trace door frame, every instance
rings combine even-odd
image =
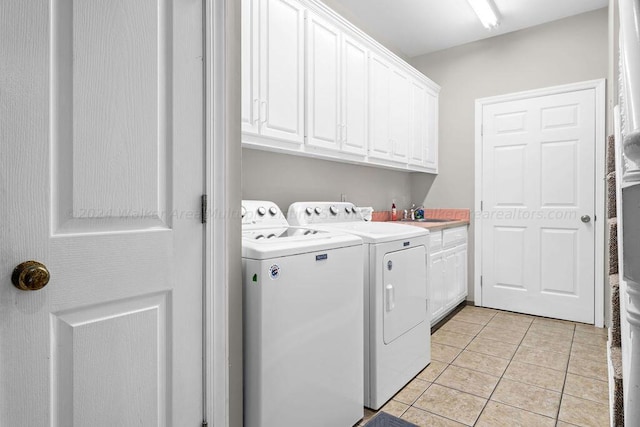
[[[204,107],[205,113],[205,177],[207,221],[205,229],[205,247],[203,297],[204,318],[203,323],[203,422],[217,426],[242,425],[242,317],[241,230],[240,216],[241,192],[240,54],[240,3],[236,0],[202,0],[203,14],[204,57],[203,61],[205,85]]]
[[[483,141],[482,128],[484,107],[492,104],[591,89],[595,90],[595,107],[596,111],[595,124],[595,188],[594,253],[595,257],[594,270],[594,312],[595,326],[603,328],[604,322],[605,259],[605,235],[606,227],[605,183],[606,123],[605,119],[606,105],[605,93],[606,83],[605,78],[550,87],[476,99],[475,104],[475,180],[474,203],[474,297],[476,306],[482,306],[482,288],[481,284],[482,268],[482,220],[481,197],[483,185],[482,180],[482,145]]]

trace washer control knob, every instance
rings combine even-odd
[[[247,212],[245,207],[243,205],[241,208],[241,217],[244,218]]]
[[[336,214],[337,216],[338,210],[336,207],[337,206],[331,206],[330,209],[331,214],[335,216]]]
[[[356,214],[357,212],[357,210],[355,206],[352,206],[351,209],[352,213]]]
[[[273,206],[269,208],[269,211],[270,215],[274,216],[276,215],[278,211],[276,207],[274,206]]]
[[[313,210],[311,207],[307,207],[305,210],[306,214],[310,216],[311,214],[312,216]]]
[[[351,209],[349,207],[345,207],[345,212],[347,215],[351,213]]]
[[[317,215],[320,215],[322,211],[322,209],[320,207],[316,207],[314,210]]]
[[[264,216],[266,213],[266,209],[262,206],[257,209],[257,212],[259,216]]]

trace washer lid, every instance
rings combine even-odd
[[[346,232],[361,237],[365,243],[380,243],[404,239],[409,239],[419,237],[425,237],[429,234],[428,230],[413,226],[386,222],[352,222],[325,224],[315,224],[313,227],[320,230],[329,230]]]
[[[271,228],[245,230],[242,234],[242,257],[256,259],[268,259],[276,257],[288,256],[349,246],[362,245],[362,239],[356,236],[344,233],[296,227],[277,227]]]

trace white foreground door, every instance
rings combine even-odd
[[[0,281],[0,426],[200,426],[202,419],[202,227],[199,216],[203,179],[202,1],[196,0],[138,0],[82,1],[60,0],[7,0],[0,3],[0,138]],[[47,286],[37,291],[19,290],[11,284],[14,267],[26,260],[37,260],[51,272]],[[36,274],[25,274],[26,282],[37,283]]]
[[[483,109],[482,172],[482,301],[484,306],[531,314],[590,323],[594,323],[594,255],[596,95],[594,89],[578,91],[485,105]]]

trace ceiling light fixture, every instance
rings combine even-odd
[[[485,28],[489,29],[493,29],[499,25],[499,17],[497,9],[491,0],[467,0],[469,4],[473,9]]]

